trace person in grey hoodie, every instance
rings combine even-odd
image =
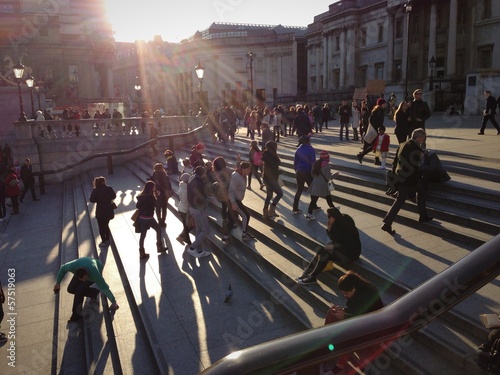
[[[255,238],[247,232],[250,217],[250,213],[247,207],[242,202],[244,198],[246,190],[246,179],[251,170],[251,165],[249,161],[244,161],[239,164],[237,169],[232,173],[228,193],[232,210],[242,217],[242,240],[250,240]]]

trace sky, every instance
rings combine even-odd
[[[133,42],[137,40],[149,41],[153,39],[154,35],[161,35],[164,41],[173,42],[178,42],[193,35],[199,30],[207,29],[213,22],[241,23],[256,24],[294,26],[306,26],[314,21],[314,16],[328,11],[328,6],[337,0],[315,0],[311,1],[287,0],[144,0],[137,1],[127,0],[104,0],[106,8],[106,12],[113,28],[115,40],[119,42]]]

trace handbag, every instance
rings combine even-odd
[[[131,215],[131,220],[135,222],[139,217],[139,209],[136,209],[132,216]]]
[[[327,183],[328,187],[328,190],[331,192],[335,190],[335,186],[333,182],[333,180],[329,180],[325,177],[323,173],[321,172],[322,177],[324,178]]]
[[[364,142],[371,144],[375,139],[378,135],[378,131],[375,129],[371,123],[369,123],[367,130],[364,137]]]

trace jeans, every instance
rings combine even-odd
[[[195,225],[195,241],[190,245],[191,249],[195,249],[199,252],[203,251],[201,247],[203,245],[203,241],[207,238],[210,233],[210,227],[207,214],[205,210],[201,210],[190,207],[189,211],[194,221]]]
[[[99,290],[94,288],[89,288],[94,282],[88,280],[84,281],[81,281],[74,275],[68,286],[67,290],[69,294],[74,294],[74,298],[72,310],[72,316],[76,316],[81,315],[84,297],[96,298],[99,293]]]
[[[139,222],[141,230],[141,232],[139,242],[140,249],[144,249],[144,242],[147,232],[149,228],[153,228],[156,232],[157,241],[157,244],[161,244],[162,240],[160,227],[156,220],[153,218],[143,218],[139,217]]]
[[[266,196],[265,201],[264,208],[268,208],[270,203],[272,198],[272,205],[276,206],[280,199],[282,198],[283,194],[282,188],[280,187],[277,179],[273,180],[268,179],[264,178],[264,183],[266,187]],[[273,193],[277,194],[276,195],[273,200]]]
[[[298,170],[296,172],[297,190],[294,197],[293,205],[293,209],[294,211],[298,210],[299,206],[299,201],[302,194],[305,183],[307,183],[307,184],[309,188],[312,182],[312,176],[310,171],[302,171]]]
[[[346,139],[347,141],[349,138],[349,123],[345,123],[341,122],[340,125],[340,140],[344,139],[343,138],[343,131],[345,127]]]

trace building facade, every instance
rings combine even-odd
[[[500,1],[496,0],[412,0],[342,0],[330,5],[328,11],[317,16],[307,29],[308,87],[309,98],[335,92],[349,95],[357,88],[366,87],[368,80],[385,80],[387,93],[395,93],[399,99],[409,96],[414,89],[423,88],[434,109],[443,110],[453,103],[464,103],[469,111],[474,112],[480,107],[481,95],[478,100],[474,99],[485,89],[492,89],[499,84],[500,52],[498,44],[500,28]],[[500,95],[498,87],[496,95]]]

